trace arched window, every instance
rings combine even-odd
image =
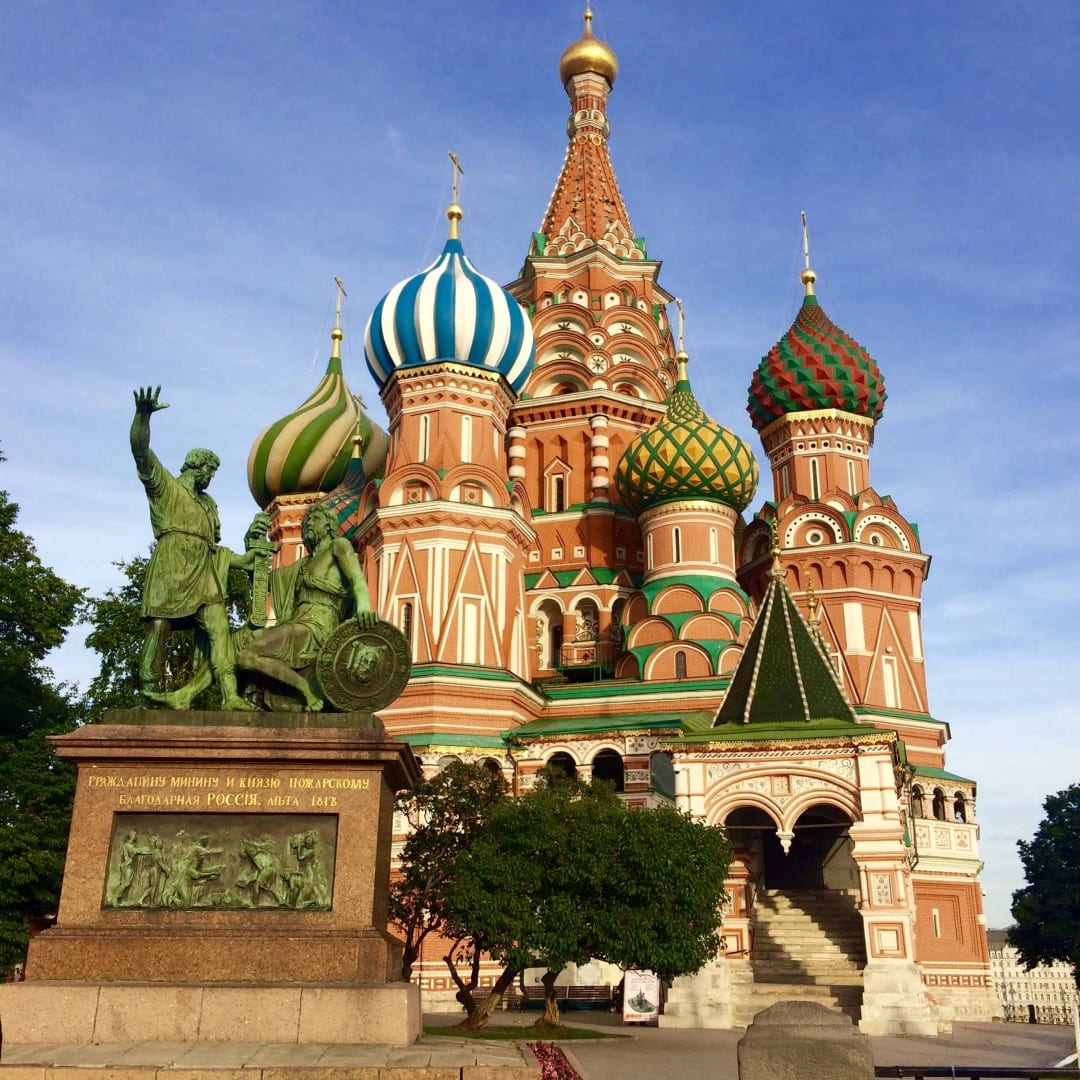
[[[817,459],[811,459],[809,464],[810,474],[811,491],[810,496],[812,500],[816,501],[820,499],[820,490],[819,467]]]
[[[963,792],[957,791],[954,798],[953,805],[953,816],[955,821],[961,823],[966,823],[967,817],[966,801]]]
[[[917,785],[912,788],[912,811],[915,818],[926,818],[926,810],[923,791],[921,787]]]
[[[473,418],[467,414],[461,417],[461,461],[464,463],[471,463],[472,455]]]
[[[678,651],[675,655],[675,678],[681,680],[687,678],[687,670],[686,653],[683,651]]]
[[[420,417],[419,422],[418,461],[425,462],[429,454],[430,444],[430,416],[425,414]]]
[[[575,762],[571,755],[565,752],[556,752],[547,762],[547,767],[556,772],[568,778],[574,778],[577,774],[577,767]]]
[[[482,768],[493,775],[498,776],[502,776],[502,768],[499,762],[492,758],[485,758],[481,763]]]
[[[934,819],[941,821],[946,821],[946,798],[943,791],[939,788],[935,788],[933,795],[933,804],[932,806]]]
[[[601,780],[613,784],[616,792],[622,792],[624,788],[624,765],[621,757],[616,751],[608,749],[597,754],[592,763],[592,776],[594,780]]]
[[[847,470],[849,489],[850,494],[854,496],[858,494],[856,483],[855,463],[851,460],[847,460]]]

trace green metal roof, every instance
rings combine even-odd
[[[716,720],[717,727],[733,725],[745,731],[747,725],[770,725],[822,723],[832,727],[856,723],[855,714],[845,696],[831,662],[800,613],[781,575],[771,577],[760,613]]]
[[[579,735],[600,732],[633,729],[680,729],[690,714],[685,711],[657,713],[616,713],[590,717],[543,718],[523,725],[504,734],[506,738],[526,740],[555,735]],[[709,717],[710,713],[706,710],[702,715]]]
[[[500,736],[467,735],[450,733],[418,733],[395,736],[401,741],[406,743],[415,749],[433,746],[482,748],[497,750],[501,752],[505,752],[505,740]]]
[[[916,776],[948,781],[972,784],[976,783],[974,780],[957,775],[937,767],[921,765],[914,765],[913,767]]]

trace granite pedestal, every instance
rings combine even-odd
[[[366,714],[175,713],[130,709],[53,740],[59,755],[79,767],[75,803],[57,923],[31,942],[24,983],[0,986],[0,1013],[7,1042],[83,1042],[132,1040],[411,1043],[421,1030],[418,988],[400,980],[400,946],[386,931],[394,793],[419,779],[420,769],[408,746],[387,736],[378,719]]]

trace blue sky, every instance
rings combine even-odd
[[[890,394],[873,453],[872,480],[919,528],[934,564],[924,591],[924,629],[932,712],[951,725],[950,768],[977,779],[989,924],[1004,925],[1011,891],[1022,883],[1014,840],[1034,832],[1044,796],[1080,779],[1075,693],[1077,581],[1073,561],[1080,518],[1077,349],[1078,9],[1066,2],[730,3],[599,0],[595,28],[618,52],[622,69],[609,105],[613,163],[636,230],[664,265],[660,281],[685,301],[693,383],[707,411],[757,445],[743,407],[753,365],[793,320],[801,294],[799,210],[806,209],[824,309],[878,359]],[[174,466],[191,445],[211,445],[224,461],[214,485],[226,537],[238,542],[253,507],[243,476],[248,449],[259,429],[303,400],[326,366],[335,274],[347,284],[344,355],[349,384],[382,416],[361,350],[363,325],[381,294],[435,256],[444,234],[451,148],[463,159],[464,246],[481,271],[504,282],[516,277],[563,160],[568,105],[556,73],[561,49],[579,34],[581,0],[532,4],[469,0],[460,4],[52,3],[0,6],[0,445],[8,458],[0,473],[46,563],[97,594],[118,580],[110,562],[146,550],[151,533],[126,444],[133,386],[160,382],[171,409],[155,418],[154,447]],[[78,636],[54,658],[59,675],[86,682],[95,666]]]

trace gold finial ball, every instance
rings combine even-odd
[[[565,86],[573,76],[586,73],[596,73],[605,78],[611,86],[615,83],[618,72],[618,61],[615,53],[608,45],[595,37],[591,28],[592,16],[591,10],[587,9],[585,15],[585,29],[581,38],[566,48],[561,57],[559,65],[560,80]]]
[[[344,336],[344,332],[340,326],[335,326],[331,331],[330,337],[335,341],[341,341]]]
[[[463,209],[460,204],[455,202],[450,205],[446,212],[446,218],[452,222],[460,222],[463,217]]]
[[[801,282],[805,285],[813,285],[816,281],[816,274],[812,269],[808,268],[801,273],[800,278]]]
[[[690,360],[689,354],[685,350],[680,348],[676,353],[675,360],[677,364],[688,364]]]

